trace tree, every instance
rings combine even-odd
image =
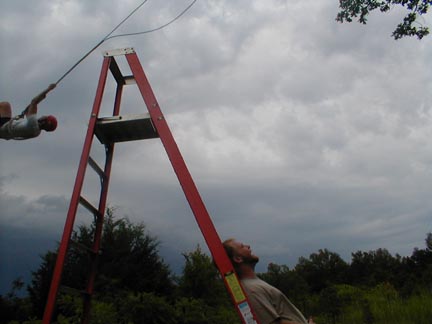
[[[129,294],[120,300],[119,314],[121,314],[122,323],[131,323],[162,324],[177,324],[177,318],[174,307],[167,302],[166,298],[159,296],[157,296],[153,293],[140,292],[142,293]],[[101,324],[105,324],[103,321]]]
[[[159,295],[170,295],[174,289],[173,281],[168,267],[157,253],[158,241],[147,233],[145,224],[133,224],[126,218],[116,219],[113,208],[108,208],[104,223],[103,233],[101,245],[101,253],[98,257],[98,271],[95,286],[96,296],[105,301],[115,300],[117,295],[125,291],[134,293],[149,292]],[[72,235],[74,243],[69,246],[68,257],[63,272],[62,285],[82,290],[85,285],[90,263],[88,251],[81,246],[90,246],[95,228],[94,224],[90,226],[82,225]],[[28,288],[29,295],[35,310],[36,315],[40,318],[44,310],[56,257],[56,253],[49,251],[42,258],[43,262],[37,271],[32,272],[32,281]]]
[[[54,267],[57,254],[49,250],[45,255],[41,256],[42,262],[38,269],[32,273],[31,284],[27,288],[29,295],[30,300],[33,308],[33,313],[37,318],[41,318],[43,314],[49,290]]]
[[[31,306],[27,298],[20,298],[18,295],[19,291],[23,288],[24,284],[23,279],[19,277],[14,279],[12,283],[12,287],[10,291],[4,296],[0,296],[0,324],[8,323],[12,320],[25,320],[31,313]]]
[[[430,233],[427,233],[427,236],[425,240],[426,244],[426,247],[428,251],[432,252],[432,232],[428,232]]]
[[[321,291],[319,295],[320,299],[320,305],[323,309],[323,313],[331,319],[331,323],[335,324],[338,316],[342,313],[342,302],[337,290],[336,286],[329,286]]]
[[[406,283],[410,286],[405,287],[409,294],[413,291],[419,291],[423,290],[432,291],[432,284],[430,279],[432,276],[432,250],[415,248],[411,256],[411,257],[405,259],[405,264],[404,262],[405,271],[408,275],[406,276],[411,280]]]
[[[312,292],[319,292],[332,284],[344,283],[346,280],[348,265],[337,253],[331,252],[326,249],[320,249],[317,253],[313,253],[309,256],[309,260],[303,257],[299,257],[298,263],[295,268],[297,273],[306,280],[310,287]]]
[[[208,324],[231,323],[239,323],[238,316],[235,311],[225,287],[218,271],[210,257],[202,252],[199,246],[193,251],[188,253],[184,253],[185,263],[182,274],[178,281],[179,283],[179,292],[180,298],[177,299],[176,304],[177,313],[181,324]]]
[[[191,252],[183,254],[185,260],[182,275],[179,279],[179,287],[182,296],[195,298],[204,300],[208,305],[231,305],[230,298],[225,288],[219,273],[211,258],[202,252],[202,251],[199,245],[195,250]]]
[[[427,13],[430,5],[432,4],[432,0],[339,0],[340,12],[337,14],[336,21],[343,23],[344,22],[352,22],[354,18],[358,18],[358,21],[363,24],[367,24],[367,17],[371,11],[378,9],[382,12],[389,12],[394,6],[399,5],[405,8],[409,11],[401,23],[398,24],[392,35],[396,40],[406,36],[416,36],[420,39],[429,34],[429,28],[422,25],[418,22],[417,18]],[[414,26],[415,23],[420,26]]]
[[[374,251],[364,252],[358,251],[352,254],[352,260],[349,273],[350,273],[351,281],[355,284],[365,285],[371,287],[381,283],[388,282],[395,283],[397,274],[399,273],[401,262],[401,258],[398,254],[394,257],[385,249],[378,249]]]
[[[170,294],[173,290],[173,284],[170,271],[168,267],[158,254],[158,240],[147,232],[144,224],[132,224],[127,218],[115,219],[112,209],[108,209],[104,225],[102,240],[102,249],[99,261],[99,279],[95,287],[100,291],[107,291],[107,288],[113,286],[120,288],[138,292],[145,291],[160,294]]]

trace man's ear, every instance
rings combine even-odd
[[[233,259],[234,262],[239,264],[243,262],[243,258],[240,256],[234,256]]]

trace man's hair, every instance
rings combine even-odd
[[[229,238],[222,243],[225,250],[230,260],[232,261],[234,257],[234,249],[230,243],[231,243],[236,240],[233,238]]]

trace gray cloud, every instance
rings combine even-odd
[[[299,256],[305,256],[321,248],[328,248],[348,259],[353,251],[386,248],[393,253],[410,254],[414,246],[423,247],[425,234],[430,230],[431,203],[428,197],[432,180],[431,125],[432,79],[430,58],[432,50],[428,42],[409,39],[394,42],[389,36],[402,15],[397,10],[386,16],[371,16],[368,25],[335,23],[338,2],[330,1],[213,1],[199,2],[176,23],[156,33],[110,40],[103,44],[62,81],[39,107],[41,113],[57,115],[60,125],[54,134],[44,134],[36,139],[21,142],[3,141],[1,159],[1,225],[9,232],[33,229],[35,237],[60,238],[76,173],[101,66],[103,50],[130,46],[135,48],[182,153],[222,239],[235,236],[250,243],[261,258],[261,271],[269,261],[293,265]],[[30,9],[25,1],[4,1],[0,12],[1,60],[0,97],[12,103],[16,112],[20,112],[35,95],[57,79],[132,10],[140,2],[74,1],[64,2],[39,1]],[[119,207],[119,213],[135,221],[143,221],[161,241],[161,250],[174,268],[179,269],[180,253],[205,244],[162,146],[158,140],[117,144],[108,202]],[[117,32],[134,32],[154,28],[170,20],[187,5],[188,1],[149,2]],[[123,112],[138,113],[144,107],[138,91],[132,87],[125,90]],[[84,192],[93,202],[97,197],[97,178],[88,171]],[[114,93],[113,82],[109,79],[101,114],[110,114]],[[103,147],[95,145],[92,155],[100,161],[103,157]],[[80,209],[77,224],[90,222],[89,217]],[[124,61],[118,58],[120,66],[127,71]]]

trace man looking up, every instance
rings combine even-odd
[[[259,262],[259,257],[253,254],[250,246],[242,243],[234,239],[228,239],[222,243],[239,277],[253,309],[261,324],[307,324],[308,322],[302,314],[288,299],[281,291],[262,280],[257,277],[255,271],[255,265]]]

